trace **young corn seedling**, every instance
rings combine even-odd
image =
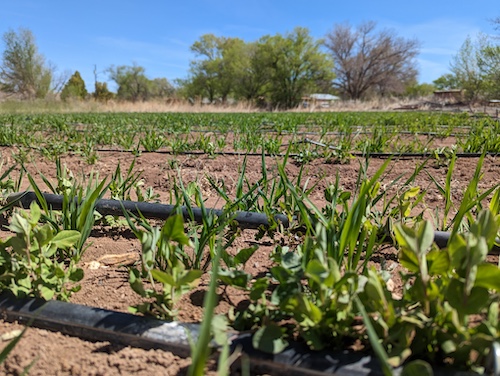
[[[56,189],[42,174],[42,178],[49,188],[55,193],[61,193],[62,197],[62,209],[59,214],[50,208],[43,194],[31,175],[28,173],[28,178],[44,213],[42,218],[51,224],[56,231],[65,230],[77,230],[81,235],[75,247],[75,254],[68,256],[75,257],[78,262],[86,248],[85,243],[90,235],[96,219],[95,207],[98,200],[102,198],[107,190],[106,179],[99,181],[98,178],[91,175],[88,185],[85,187],[76,184],[72,177],[62,167],[58,159],[56,162],[58,181],[58,185]]]
[[[225,249],[231,246],[235,239],[237,234],[237,230],[233,223],[234,211],[230,208],[224,208],[223,212],[217,215],[210,210],[205,205],[199,185],[194,182],[185,187],[180,176],[175,187],[176,191],[176,203],[183,203],[184,206],[182,210],[190,220],[190,224],[188,233],[193,245],[194,250],[194,254],[191,258],[185,253],[184,262],[187,267],[197,269],[206,270],[210,264],[211,259],[213,255],[210,251],[214,248],[218,235],[228,230],[225,237],[225,243],[221,246]],[[195,207],[201,211],[201,224],[195,224],[196,221],[194,211]],[[177,209],[180,213],[181,208]],[[209,252],[206,251],[208,247]]]
[[[328,256],[333,258],[338,264],[346,267],[349,271],[358,268],[361,257],[364,253],[365,259],[364,266],[378,244],[378,229],[372,222],[371,212],[374,200],[378,197],[380,186],[378,180],[391,160],[387,160],[374,175],[371,179],[362,179],[361,174],[358,178],[359,191],[352,198],[350,192],[341,191],[338,175],[335,184],[324,191],[329,205],[323,210],[315,206],[306,195],[302,194],[291,184],[287,182],[289,194],[294,197],[297,204],[298,211],[297,215],[306,228],[306,234],[317,236],[324,233],[325,241],[323,245]],[[287,181],[286,174],[282,166],[278,167],[283,180]]]
[[[135,157],[124,175],[122,172],[120,162],[117,166],[111,177],[111,180],[109,184],[109,189],[112,199],[117,200],[133,200],[141,202],[143,201],[147,202],[157,200],[159,195],[154,193],[152,188],[143,189],[144,182],[141,178],[141,172],[134,172],[135,163],[137,162]]]

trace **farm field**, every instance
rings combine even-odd
[[[415,356],[446,366],[479,369],[487,352],[479,353],[497,337],[498,317],[498,256],[484,251],[493,247],[499,226],[500,128],[498,120],[464,114],[384,113],[258,114],[92,114],[0,115],[1,192],[5,200],[12,192],[37,189],[47,193],[85,195],[100,185],[103,198],[221,209],[223,214],[217,218],[205,214],[203,223],[171,221],[92,215],[93,225],[84,244],[72,243],[62,265],[83,271],[82,280],[67,278],[62,286],[46,276],[29,286],[8,277],[18,269],[3,269],[2,289],[122,312],[135,305],[137,311],[183,322],[201,323],[204,316],[204,300],[209,291],[213,258],[221,257],[214,312],[229,317],[229,324],[242,331],[258,332],[278,347],[296,339],[315,349],[373,351],[367,320],[383,344],[391,365],[398,365]],[[18,375],[34,361],[29,375],[106,375],[187,374],[191,360],[159,349],[146,350],[107,342],[92,342],[30,326],[0,368],[0,373]],[[72,226],[64,215],[40,207],[40,216],[31,222],[33,235],[49,231],[55,235]],[[442,251],[429,244],[425,250],[412,248],[412,244],[428,243],[429,228],[450,233],[473,233],[475,238],[460,237]],[[238,229],[232,216],[236,210],[263,213],[269,218],[269,228]],[[2,217],[1,239],[23,233],[20,226],[12,226],[13,213],[7,210]],[[187,278],[170,294],[162,275],[151,270],[161,270]],[[1,320],[2,349],[9,343],[9,335],[24,327],[19,324]],[[420,333],[436,335],[433,347],[418,354]],[[217,360],[210,358],[205,374],[217,374]],[[136,292],[148,288],[154,279],[156,290],[142,296]],[[153,253],[147,235],[166,254]],[[271,220],[276,215],[285,215],[290,226]],[[458,257],[464,248],[477,258]],[[21,218],[29,218],[37,210],[33,208]],[[451,345],[442,349],[440,340]],[[34,235],[38,246],[42,235]]]

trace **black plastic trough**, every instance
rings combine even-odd
[[[105,341],[116,344],[148,349],[162,349],[182,357],[190,356],[189,336],[194,342],[198,338],[200,325],[166,321],[109,310],[58,301],[46,301],[35,298],[16,298],[9,292],[2,292],[0,296],[0,315],[8,322],[16,321],[34,327],[58,332],[90,341]],[[240,351],[249,358],[249,364],[252,374],[266,374],[289,376],[311,376],[315,375],[362,376],[369,375],[378,376],[383,374],[379,361],[375,356],[366,353],[343,351],[338,352],[312,351],[304,344],[292,343],[280,354],[267,354],[253,348],[250,333],[234,333],[228,335],[232,351]],[[434,375],[475,375],[475,373],[440,368],[434,370]],[[497,374],[498,359],[494,358],[487,362],[493,367],[488,374]],[[213,352],[218,352],[219,348],[213,342],[211,345]],[[401,375],[401,368],[394,369],[394,375]],[[238,369],[239,364],[233,366]]]
[[[147,218],[166,219],[174,213],[177,208],[175,205],[170,205],[155,203],[129,201],[123,200],[99,199],[96,203],[95,209],[102,215],[124,216],[123,209],[135,215],[141,214]],[[267,215],[263,213],[236,211],[234,218],[242,229],[258,229],[260,226],[269,227],[269,222]],[[17,201],[25,208],[29,208],[30,203],[38,200],[34,191],[30,191],[11,194],[7,198],[8,203]],[[62,210],[63,196],[54,194],[42,193],[49,207],[55,210]],[[197,223],[202,223],[202,210],[199,208],[192,208],[194,219]],[[290,226],[287,216],[280,214],[274,216],[275,221],[280,222],[286,227]],[[210,213],[220,217],[224,212],[219,209],[206,209]],[[180,207],[185,221],[190,219],[188,211],[186,207]]]
[[[123,216],[123,208],[134,215],[141,213],[147,218],[166,219],[175,212],[177,206],[156,203],[138,202],[121,200],[99,199],[96,204],[96,210],[103,215]],[[242,229],[257,229],[262,226],[269,227],[269,222],[268,218],[264,213],[237,211],[234,218]],[[7,198],[8,203],[16,202],[24,208],[28,208],[32,201],[38,201],[36,194],[32,191],[10,194]],[[49,206],[54,210],[62,210],[63,197],[60,195],[42,193]],[[450,237],[450,233],[441,231],[434,231],[434,241],[441,249],[446,247]],[[282,214],[278,214],[273,218],[285,227],[289,227],[289,221],[287,216]],[[194,218],[197,223],[202,223],[202,210],[199,208],[193,208],[193,212]],[[500,239],[498,239],[489,253],[500,254]],[[207,209],[207,211],[218,216],[222,215],[223,211],[219,209]],[[185,220],[191,219],[185,206],[181,208]]]

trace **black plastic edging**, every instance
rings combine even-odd
[[[133,153],[138,152],[147,154],[152,153],[172,155],[210,155],[249,156],[282,157],[299,157],[301,154],[293,153],[274,153],[227,151],[216,151],[209,153],[202,151],[177,151],[161,149],[151,151],[143,150],[100,148],[96,148],[95,151],[105,153],[109,152],[116,153]],[[417,153],[403,152],[399,153],[395,152],[366,152],[346,151],[350,156],[364,158],[369,157],[382,159],[396,157],[399,159],[416,158],[424,158],[433,157],[448,158],[449,154],[441,153],[423,152]],[[473,152],[467,153],[455,153],[456,158],[478,158],[484,155],[492,157],[496,157],[500,156],[500,152],[487,152],[485,153]],[[341,150],[341,148],[331,145],[322,144],[315,141],[313,142],[303,140],[296,143],[311,143],[317,146],[326,147],[333,150]],[[10,144],[0,144],[3,147],[10,147],[16,145]],[[39,150],[39,147],[27,147],[33,150]],[[282,147],[289,145],[283,144]]]
[[[166,219],[176,211],[176,206],[163,204],[116,200],[102,199],[97,201],[96,206],[96,210],[102,215],[106,215],[123,216],[123,208],[134,215],[138,215],[139,213],[148,218]],[[263,213],[239,211],[235,213],[235,219],[241,228],[248,229],[257,229],[261,226],[268,227],[269,223],[267,216]],[[35,193],[31,191],[12,194],[7,197],[7,203],[18,201],[23,208],[28,208],[32,201],[38,201]],[[50,207],[54,210],[61,210],[63,197],[59,195],[44,193],[44,197]],[[434,241],[439,248],[446,248],[451,235],[450,232],[434,231]],[[281,214],[276,214],[275,220],[282,223],[284,227],[288,227],[289,223],[288,216]],[[198,208],[193,208],[193,214],[197,223],[202,223],[202,210]],[[498,237],[489,253],[492,254],[500,254],[500,240]],[[216,209],[207,209],[207,212],[212,213],[218,216],[222,215],[222,210]],[[184,219],[190,218],[186,207],[181,207]]]
[[[350,155],[358,157],[391,158],[389,157],[410,158],[415,158],[438,157],[447,158],[450,156],[444,153],[421,152],[411,153],[405,152],[399,153],[393,152],[389,153],[381,152],[348,152]],[[493,156],[495,157],[500,156],[500,152],[488,152],[484,153],[455,153],[454,155],[459,158],[480,158],[483,154],[487,156]],[[309,143],[314,145],[331,149],[336,150],[341,150],[341,148],[335,146],[329,145],[306,138],[298,143]]]
[[[196,343],[201,325],[164,321],[120,312],[53,300],[47,301],[35,298],[17,298],[5,291],[0,296],[0,312],[7,321],[16,321],[30,326],[53,331],[91,341],[105,341],[122,345],[148,349],[162,349],[182,357],[189,357],[191,353],[188,337]],[[378,360],[365,354],[314,352],[301,345],[290,346],[280,354],[272,355],[253,349],[251,341],[251,334],[246,333],[240,336],[236,335],[230,338],[232,351],[238,349],[250,357],[250,366],[253,371],[270,371],[274,375],[298,376],[329,375],[382,375]],[[218,346],[211,344],[212,351],[216,351]]]
[[[107,341],[112,343],[148,349],[154,348],[169,351],[178,356],[187,357],[191,354],[188,338],[190,337],[195,343],[199,333],[200,325],[165,321],[109,310],[58,301],[46,301],[35,298],[17,298],[5,291],[0,296],[0,312],[7,321],[17,321],[30,326],[53,331],[91,341]],[[269,354],[253,349],[251,341],[251,334],[246,333],[242,335],[234,335],[230,338],[232,351],[240,350],[250,358],[250,366],[254,374],[265,370],[273,375],[298,376],[331,375],[348,376],[383,375],[377,359],[365,354],[314,352],[302,345],[291,345],[281,353],[276,355]],[[212,351],[217,351],[217,346],[211,343]]]
[[[183,324],[175,322],[167,322],[155,319],[114,311],[54,300],[48,301],[35,298],[17,298],[8,292],[2,292],[0,296],[0,312],[6,321],[16,321],[31,326],[54,331],[92,341],[104,341],[148,349],[153,348],[160,348],[171,352],[176,355],[186,357],[190,355],[191,351],[188,339],[188,333],[193,338],[197,338],[199,330],[199,324]]]
[[[449,232],[439,231],[434,231],[434,241],[438,247],[442,249],[443,248],[447,247],[451,234]],[[490,250],[488,254],[500,254],[500,239],[496,237],[495,243]]]
[[[124,216],[123,209],[135,215],[141,214],[147,218],[166,219],[177,211],[177,206],[155,203],[129,201],[125,200],[119,200],[101,199],[96,202],[95,209],[102,215]],[[267,215],[263,213],[239,211],[234,212],[234,220],[238,222],[239,226],[244,229],[258,229],[260,226],[269,227],[269,222]],[[24,208],[28,208],[32,201],[38,202],[35,192],[31,191],[11,194],[7,198],[7,203],[18,201]],[[62,210],[63,196],[54,194],[42,193],[49,206],[54,210]],[[194,219],[197,223],[202,223],[203,217],[203,211],[199,208],[192,208]],[[274,216],[275,221],[282,223],[284,227],[289,227],[289,222],[287,216],[282,214],[278,214]],[[219,216],[223,215],[223,210],[217,209],[206,209],[206,212]],[[187,209],[187,207],[180,207],[185,220],[191,220]]]
[[[166,321],[120,312],[53,300],[47,301],[36,298],[16,298],[9,292],[2,292],[0,296],[0,313],[5,320],[11,322],[16,321],[29,326],[53,331],[91,341],[102,341],[129,346],[148,349],[162,349],[182,357],[190,357],[191,351],[189,340],[196,342],[199,335],[200,325]],[[299,343],[292,343],[283,352],[274,355],[255,350],[252,345],[251,333],[237,334],[227,336],[231,343],[231,351],[241,351],[249,360],[249,364],[252,374],[268,373],[273,375],[294,376],[323,376],[327,375],[348,376],[383,376],[378,358],[368,353],[343,351],[335,353],[324,351],[312,351],[306,345]],[[434,375],[472,375],[472,373],[454,370],[434,369]],[[212,353],[218,351],[218,346],[211,342]],[[401,368],[394,369],[394,375],[401,375]],[[238,368],[241,364],[235,364],[233,368]]]

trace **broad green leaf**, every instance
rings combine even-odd
[[[292,251],[288,251],[282,255],[281,264],[282,267],[286,269],[291,270],[296,269],[300,267],[302,263],[301,256],[296,252]]]
[[[177,214],[169,217],[162,228],[161,232],[164,237],[171,241],[174,241],[180,244],[185,245],[189,245],[189,239],[185,232],[184,227],[184,223],[182,215]]]
[[[416,186],[409,189],[403,194],[403,200],[407,200],[416,196],[417,196],[420,191],[420,187]]]
[[[272,324],[265,325],[259,328],[255,333],[252,338],[252,343],[253,347],[264,352],[272,354],[277,354],[281,352],[288,346],[288,342],[283,338],[283,329],[276,324],[270,323]]]
[[[61,279],[64,278],[65,274],[64,268],[63,270],[60,266],[56,267],[54,272],[56,277]]]
[[[250,258],[255,252],[258,248],[258,247],[259,246],[255,245],[254,246],[240,250],[234,257],[235,266],[238,265],[244,265]]]
[[[307,276],[312,280],[319,285],[320,285],[328,278],[329,274],[328,269],[327,271],[326,265],[322,264],[319,260],[315,259],[313,259],[307,264],[306,269],[306,276]],[[330,287],[332,286],[327,286]]]
[[[20,215],[19,213],[14,213],[12,216],[11,222],[9,226],[8,227],[11,231],[17,234],[24,234],[26,235],[31,233],[31,227],[28,220]]]
[[[440,345],[441,349],[443,350],[444,354],[450,354],[456,351],[457,348],[456,343],[454,340],[451,339],[443,341]]]
[[[411,251],[416,254],[417,245],[416,238],[416,234],[415,230],[399,223],[394,226],[394,230],[397,243],[403,248],[405,248]]]
[[[193,286],[198,284],[193,282],[195,282],[203,275],[203,271],[201,270],[192,269],[182,273],[182,276],[178,279],[177,284],[178,286],[187,285]]]
[[[498,232],[498,224],[495,219],[495,217],[490,210],[482,210],[479,214],[477,219],[475,223],[471,227],[471,232],[478,237],[484,237],[488,243],[488,247],[492,246],[494,242]]]
[[[227,317],[223,315],[216,315],[212,318],[211,325],[211,330],[214,336],[214,340],[218,345],[222,346],[228,343],[229,340],[228,335],[228,330],[229,330]]]
[[[434,231],[432,227],[432,225],[430,221],[425,221],[424,223],[419,226],[417,234],[418,234],[419,250],[421,254],[425,254],[431,247],[434,241]]]
[[[231,286],[235,286],[243,288],[247,288],[249,282],[252,277],[251,275],[242,270],[226,269],[220,269],[218,275],[219,279],[225,284]]]
[[[72,271],[69,277],[70,280],[74,282],[77,282],[82,280],[84,276],[84,272],[83,269],[79,268],[76,268],[76,269]]]
[[[417,273],[419,270],[419,261],[416,254],[409,249],[409,248],[404,247],[400,250],[399,255],[399,260],[402,266],[409,270],[409,271],[413,273]]]
[[[325,346],[325,344],[321,337],[320,333],[318,333],[318,330],[314,330],[313,328],[308,329],[310,330],[303,331],[301,332],[301,336],[305,339],[307,344],[311,350],[318,351],[322,350]]]
[[[420,224],[416,230],[410,228],[401,224],[397,224],[394,229],[397,242],[403,247],[407,248],[417,255],[418,259],[421,260],[432,246],[434,239],[434,233],[432,225],[428,220]]]
[[[263,293],[266,291],[269,285],[269,282],[268,278],[263,277],[256,280],[253,284],[249,295],[251,300],[256,300],[261,298]]]
[[[151,274],[155,280],[161,283],[166,284],[172,286],[177,286],[177,284],[174,277],[170,274],[156,269],[152,269],[154,270],[151,270]]]
[[[482,287],[500,292],[500,268],[497,266],[492,264],[488,264],[484,263],[486,264],[481,264],[477,266],[477,272],[475,280],[475,286]]]
[[[500,302],[496,301],[492,303],[491,304],[488,311],[488,322],[491,327],[495,328],[495,332],[498,326],[499,322],[500,306],[499,308]]]
[[[414,360],[405,365],[401,373],[401,376],[433,376],[434,374],[433,370],[430,364],[422,360]]]
[[[136,269],[131,269],[129,273],[129,283],[132,289],[142,297],[146,297],[147,295],[146,290],[145,290],[141,280],[139,271]]]
[[[50,224],[45,224],[45,225],[35,228],[34,235],[38,242],[39,246],[43,247],[44,246],[50,242],[53,238],[52,226],[48,225]]]
[[[451,306],[456,309],[459,313],[467,315],[470,314],[478,314],[483,307],[485,306],[489,299],[489,293],[487,289],[482,287],[473,287],[471,290],[469,295],[467,295],[464,283],[456,279],[452,279],[445,294],[445,297]]]
[[[40,289],[40,294],[42,297],[44,299],[48,301],[52,299],[54,296],[55,295],[55,291],[51,288],[44,286],[43,285]]]
[[[80,232],[79,232],[75,230],[63,230],[55,235],[52,240],[51,243],[55,245],[58,248],[65,249],[70,247],[77,243],[81,236]]]
[[[29,220],[30,224],[33,226],[37,225],[40,219],[41,215],[41,211],[39,205],[35,202],[37,201],[32,201],[30,205],[30,210],[31,216]]]
[[[429,252],[426,257],[428,265],[428,270],[430,275],[440,275],[444,274],[449,270],[450,266],[450,261],[448,252],[441,250],[434,250]]]
[[[489,249],[486,238],[481,236],[480,237],[476,237],[471,234],[467,238],[468,253],[467,254],[467,265],[464,265],[466,268],[472,266],[477,266],[485,260],[488,253]]]
[[[463,263],[466,259],[468,250],[466,241],[462,234],[454,234],[451,238],[448,244],[448,251],[450,255],[451,266],[454,268],[462,268]]]
[[[301,295],[299,299],[300,305],[299,310],[303,317],[307,318],[311,322],[307,325],[314,326],[319,324],[323,318],[323,313],[321,309],[308,299],[305,295]]]

